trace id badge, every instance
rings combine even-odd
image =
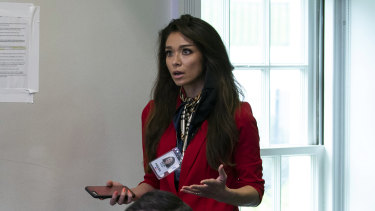
[[[150,162],[149,164],[154,173],[159,180],[167,176],[173,172],[180,167],[181,163],[181,154],[178,148],[176,147],[164,154],[158,158]]]

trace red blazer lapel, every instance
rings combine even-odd
[[[186,150],[184,156],[182,163],[181,170],[179,186],[180,189],[183,185],[190,185],[184,183],[189,174],[192,167],[197,160],[197,157],[199,153],[205,153],[206,151],[203,146],[206,140],[207,128],[207,121],[204,121],[194,137],[191,141]]]

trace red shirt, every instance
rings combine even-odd
[[[147,183],[157,189],[171,192],[175,194],[191,207],[194,211],[229,210],[238,210],[238,207],[211,199],[185,193],[179,191],[182,186],[187,186],[195,184],[200,184],[201,180],[213,178],[217,178],[218,174],[217,170],[210,167],[207,162],[206,155],[206,137],[208,124],[206,119],[202,124],[191,141],[186,150],[181,166],[181,171],[178,192],[176,190],[174,183],[174,172],[159,181],[153,173],[145,173],[143,183]],[[255,118],[253,117],[250,105],[244,101],[236,113],[235,119],[239,132],[239,140],[233,155],[233,159],[236,165],[232,168],[226,166],[227,179],[226,184],[228,188],[238,188],[248,185],[254,187],[258,192],[261,199],[264,192],[264,181],[262,178],[262,161],[260,156],[259,139],[258,130]],[[176,146],[176,132],[172,122],[161,137],[157,151],[157,157],[161,156]],[[142,115],[142,128],[144,128],[145,123],[152,105],[152,101],[150,101],[143,110]],[[144,136],[143,138],[143,153],[144,151]],[[143,164],[148,166],[148,163]]]

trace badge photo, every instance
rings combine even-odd
[[[177,147],[164,154],[158,158],[150,162],[149,164],[151,168],[155,174],[158,179],[161,179],[167,176],[173,172],[180,167],[181,163],[181,154],[178,149]]]

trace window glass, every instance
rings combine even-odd
[[[270,19],[270,57],[270,62],[272,65],[287,64],[289,65],[294,64],[305,64],[307,61],[307,43],[308,37],[306,20],[308,16],[308,11],[305,4],[306,0],[271,0]]]
[[[230,0],[230,55],[231,61],[235,64],[240,64],[263,65],[266,63],[266,45],[265,7],[264,0]]]
[[[205,0],[201,1],[201,9],[202,11],[201,18],[212,25],[223,39],[224,39],[224,30],[225,26],[223,25],[223,21],[225,18],[224,13],[225,15],[225,8],[223,2],[223,0]]]
[[[293,145],[308,145],[307,130],[307,100],[306,96],[307,90],[305,83],[304,71],[299,69],[272,69],[270,72],[270,145],[290,144]]]
[[[281,160],[281,211],[302,211],[300,210],[308,211],[313,210],[312,202],[313,198],[312,191],[312,177],[311,156],[283,156]]]

